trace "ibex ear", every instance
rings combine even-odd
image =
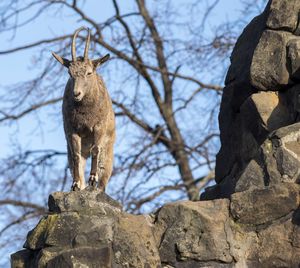
[[[104,63],[110,58],[110,54],[108,54],[103,57],[92,61],[93,65],[95,69]]]
[[[56,54],[57,53],[52,52],[53,57],[64,66],[68,68],[70,65],[70,61],[67,59],[63,58]]]

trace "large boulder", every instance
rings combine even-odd
[[[139,267],[146,265],[149,267],[160,267],[160,258],[153,235],[151,217],[147,216],[137,216],[128,214],[122,211],[121,205],[101,191],[90,188],[79,192],[72,192],[68,193],[58,192],[54,193],[49,196],[49,214],[42,218],[36,227],[28,233],[27,239],[24,246],[27,250],[21,252],[12,256],[12,267],[27,267],[21,263],[32,263],[33,267]]]
[[[160,209],[157,215],[155,229],[161,238],[159,245],[159,249],[162,262],[171,264],[176,267],[181,267],[180,263],[189,260],[219,264],[222,263],[232,263],[233,259],[230,253],[230,249],[227,240],[226,229],[229,228],[228,223],[229,213],[228,215],[229,200],[222,200],[201,202],[180,202],[167,205]]]

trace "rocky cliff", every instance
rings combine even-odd
[[[108,268],[129,267],[241,267],[298,267],[300,260],[300,212],[298,208],[300,198],[298,185],[293,183],[284,183],[260,189],[255,189],[233,194],[230,199],[224,199],[195,202],[186,201],[168,204],[152,215],[133,215],[123,212],[121,206],[105,194],[95,190],[86,189],[80,192],[61,193],[60,191],[49,196],[49,214],[40,220],[39,224],[28,234],[23,250],[12,255],[12,267],[18,268],[25,267],[96,267]]]
[[[18,268],[29,267],[171,267],[299,267],[300,263],[300,121],[300,51],[300,28],[299,24],[300,0],[274,0],[269,2],[264,12],[248,25],[238,40],[231,57],[231,65],[228,72],[219,116],[221,139],[221,149],[217,156],[216,175],[216,185],[207,189],[201,196],[202,201],[196,202],[185,201],[167,204],[152,215],[132,215],[123,211],[121,205],[102,192],[88,188],[80,192],[54,193],[49,197],[49,212],[28,235],[24,245],[25,249],[11,256],[12,267]]]
[[[217,186],[207,189],[206,193],[202,195],[202,199],[211,199],[224,197],[228,198],[232,193],[246,190],[252,187],[261,188],[283,182],[298,182],[300,174],[299,166],[300,152],[300,145],[298,141],[298,125],[291,126],[300,121],[300,26],[299,21],[300,1],[294,0],[271,0],[268,4],[264,12],[253,20],[244,30],[236,44],[231,57],[231,65],[227,73],[219,117],[221,148],[217,156],[216,171],[216,178]]]

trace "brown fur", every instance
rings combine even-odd
[[[86,160],[91,154],[92,161],[89,184],[94,185],[99,181],[98,187],[104,191],[112,172],[113,160],[113,146],[115,138],[115,121],[112,103],[102,78],[96,72],[96,68],[108,59],[108,55],[100,59],[94,61],[80,57],[73,61],[69,61],[54,54],[54,57],[61,63],[68,68],[70,76],[65,89],[62,108],[65,134],[67,142],[69,166],[73,177],[73,190],[82,189],[85,187],[85,183],[84,172]]]

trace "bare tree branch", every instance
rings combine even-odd
[[[54,38],[41,40],[33,43],[22,46],[7,50],[1,51],[0,50],[0,55],[8,54],[20,51],[31,48],[37,47],[44,44],[55,43],[53,42],[61,41],[65,39],[70,38],[73,36],[71,35],[66,35],[62,36]]]
[[[2,116],[4,117],[0,118],[0,123],[7,120],[17,120],[32,112],[33,111],[48,105],[54,104],[61,101],[63,99],[60,97],[58,98],[52,99],[50,100],[35,104],[31,106],[27,109],[16,115],[8,114],[5,112],[0,110],[0,114],[4,115]]]
[[[35,204],[33,203],[22,201],[20,201],[8,199],[6,200],[0,200],[0,206],[6,205],[10,205],[14,206],[21,207],[31,208],[39,211],[44,213],[45,211],[46,213],[46,208]]]

